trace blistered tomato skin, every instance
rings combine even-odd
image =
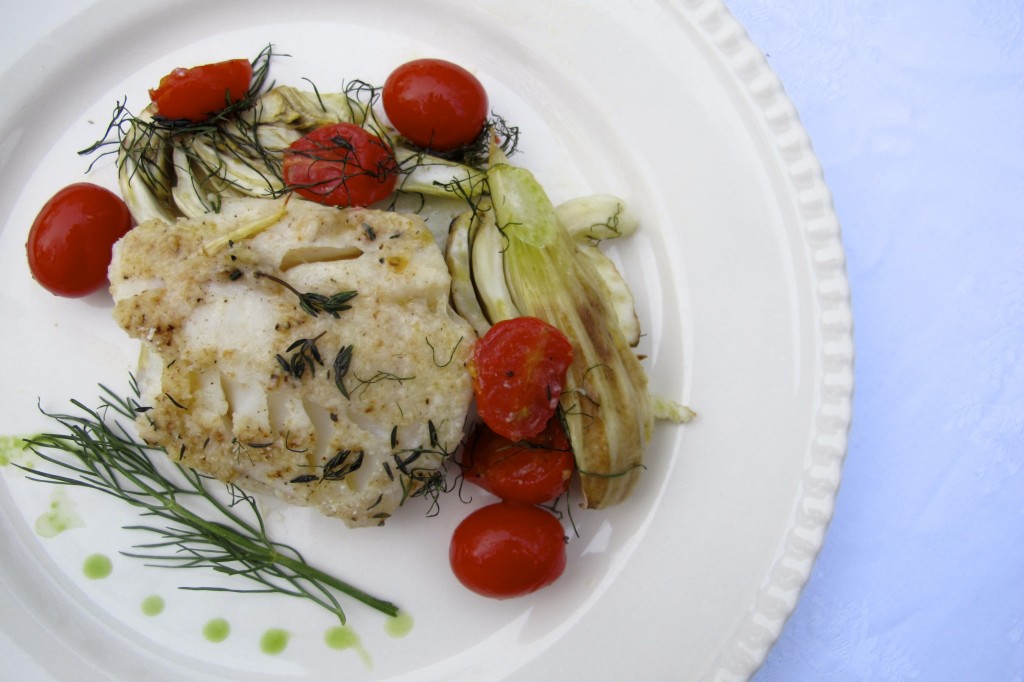
[[[90,183],[76,183],[59,191],[45,204],[32,225],[26,245],[29,266],[33,276],[41,285],[55,295],[67,297],[82,297],[99,289],[107,283],[107,272],[111,259],[111,251],[115,242],[132,228],[132,220],[129,210],[123,200],[113,192]]]
[[[538,318],[524,316],[502,321],[492,326],[477,343],[469,366],[479,416],[494,432],[513,441],[534,437],[542,431],[554,414],[565,383],[567,369],[571,365],[574,353],[571,343],[562,331]]]
[[[563,573],[566,565],[566,554],[564,532],[560,522],[550,513],[538,507],[500,502],[476,510],[464,519],[455,530],[450,544],[449,557],[453,573],[466,588],[486,597],[504,599],[527,595],[551,584]]]
[[[400,133],[416,145],[426,149],[443,152],[452,151],[476,141],[482,131],[487,118],[488,98],[484,87],[474,75],[459,65],[441,59],[420,59],[403,64],[393,71],[386,81],[382,93],[382,102],[389,120]]]
[[[236,59],[188,68],[176,69],[162,78],[157,88],[150,89],[150,97],[159,115],[169,119],[183,119],[195,122],[200,122],[245,97],[250,86],[253,74],[252,64],[246,59]]]
[[[378,137],[357,125],[349,123],[335,123],[316,129],[293,143],[284,154],[283,175],[288,186],[301,196],[311,201],[340,207],[367,206],[388,197],[395,189],[399,169],[390,146]]]
[[[514,442],[496,434],[485,426],[481,426],[475,433],[463,458],[465,480],[481,487],[505,501],[523,504],[543,504],[559,497],[567,491],[575,466],[570,444],[558,419],[554,417],[541,434],[526,441]]]

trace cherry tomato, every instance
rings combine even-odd
[[[390,147],[379,138],[357,125],[349,123],[336,123],[319,128],[293,143],[284,155],[283,171],[285,182],[301,196],[319,203],[340,206],[366,206],[387,197],[394,191],[399,168]]]
[[[162,78],[157,88],[149,90],[150,98],[155,104],[159,115],[169,119],[185,119],[195,122],[200,122],[245,97],[253,76],[252,64],[247,59],[236,59],[188,68],[178,68]]]
[[[561,523],[550,513],[538,507],[500,502],[475,510],[455,528],[449,550],[449,559],[454,574],[465,587],[484,596],[502,599],[526,595],[550,584],[563,573],[566,565],[566,557],[564,533]]]
[[[106,283],[113,244],[132,228],[132,220],[128,207],[118,195],[106,189],[90,183],[75,183],[59,191],[45,204],[33,223],[26,244],[29,266],[33,276],[44,288],[57,295],[69,297],[80,297],[96,291]]]
[[[540,504],[561,496],[568,489],[574,468],[574,459],[569,442],[558,419],[553,417],[541,434],[526,441],[514,442],[496,434],[484,425],[476,431],[471,447],[464,456],[465,478],[496,495],[505,501],[523,504]]]
[[[404,64],[393,71],[385,82],[382,94],[384,110],[392,124],[401,134],[420,147],[438,151],[450,151],[474,142],[479,136],[485,124],[488,106],[487,94],[479,80],[463,67],[441,59],[419,59]]]
[[[573,348],[565,334],[553,326],[535,317],[519,317],[497,323],[477,343],[469,365],[479,416],[494,432],[511,440],[518,441],[535,436],[542,431],[555,412],[564,384],[566,372],[573,359]]]

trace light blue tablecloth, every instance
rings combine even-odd
[[[1024,680],[1024,4],[1021,0],[725,0],[766,55],[798,109],[824,167],[843,229],[853,301],[857,355],[854,425],[834,518],[816,567],[795,612],[755,682],[840,680],[1013,681]]]

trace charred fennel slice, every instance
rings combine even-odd
[[[631,494],[643,466],[643,452],[656,419],[686,422],[694,413],[675,402],[649,394],[646,375],[634,350],[641,333],[630,289],[610,259],[596,245],[603,240],[634,233],[638,223],[622,201],[608,196],[583,197],[555,207],[530,171],[510,165],[500,150],[494,150],[487,176],[489,194],[451,223],[446,256],[452,276],[452,300],[457,310],[483,335],[494,322],[521,315],[537,316],[562,330],[573,343],[575,356],[567,376],[559,411],[573,446],[586,508],[603,508],[619,504]]]
[[[169,223],[178,218],[192,218],[219,211],[223,202],[243,197],[276,198],[288,193],[282,169],[285,152],[293,142],[317,128],[334,123],[355,123],[382,139],[393,151],[397,162],[398,192],[413,196],[450,198],[449,186],[459,185],[462,193],[480,192],[483,170],[471,149],[459,160],[442,158],[411,146],[376,114],[381,89],[357,80],[346,84],[342,92],[323,92],[269,84],[268,79],[272,51],[269,46],[253,60],[253,80],[245,97],[201,123],[161,118],[151,103],[136,115],[128,110],[126,101],[117,104],[104,137],[80,153],[89,154],[102,150],[117,155],[119,188],[137,224],[156,218]],[[498,118],[487,122],[488,128],[503,131],[511,150],[519,133]]]
[[[199,126],[171,126],[155,116],[152,104],[135,117],[125,114],[124,131],[118,147],[119,187],[137,223],[156,218],[167,222],[182,217],[196,217],[219,210],[223,201],[241,197],[276,198],[288,193],[281,171],[285,152],[294,141],[315,129],[335,122],[355,123],[390,141],[398,164],[398,190],[402,193],[449,198],[450,194],[445,187],[457,182],[470,191],[482,183],[472,181],[483,172],[470,166],[400,146],[390,130],[377,121],[369,106],[348,93],[320,93],[300,90],[287,86],[278,86],[259,96],[250,108]]]
[[[222,488],[209,477],[169,461],[164,452],[137,439],[121,421],[132,422],[140,411],[137,387],[133,396],[121,397],[105,387],[98,408],[91,408],[78,401],[72,401],[78,414],[46,414],[64,430],[27,439],[28,445],[45,463],[35,468],[22,467],[33,481],[86,488],[113,496],[136,508],[144,520],[124,528],[153,535],[153,542],[137,545],[122,554],[162,567],[206,569],[255,585],[250,589],[216,586],[181,586],[187,590],[279,594],[309,600],[333,614],[344,625],[347,617],[337,597],[340,593],[390,616],[398,615],[398,607],[310,565],[295,548],[270,537],[254,498],[231,483]]]

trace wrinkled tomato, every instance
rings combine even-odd
[[[485,426],[480,427],[474,434],[470,447],[463,457],[465,479],[476,484],[507,502],[526,504],[541,504],[561,496],[568,489],[574,468],[574,457],[562,426],[557,417],[550,420],[546,428],[536,437],[516,442],[500,436]]]
[[[235,59],[191,68],[178,68],[162,78],[157,88],[151,89],[149,93],[159,115],[169,119],[186,119],[193,122],[200,122],[245,97],[251,84],[253,73],[252,63],[245,59]]]
[[[288,186],[303,197],[319,203],[337,206],[366,206],[387,197],[394,191],[399,169],[390,146],[376,136],[357,125],[348,122],[328,125],[315,130],[293,143],[285,153],[283,167],[284,179]]]
[[[541,432],[554,414],[565,382],[566,372],[573,359],[573,348],[565,334],[555,327],[535,317],[519,317],[497,323],[477,342],[469,365],[479,416],[495,433],[514,441],[530,438]]]
[[[384,84],[382,98],[385,113],[398,132],[418,146],[437,151],[451,151],[474,142],[482,132],[487,117],[488,99],[485,89],[475,76],[459,65],[441,59],[420,59],[403,64],[393,71]]]
[[[26,245],[29,267],[34,278],[45,288],[54,294],[68,297],[80,297],[100,289],[106,282],[113,244],[132,228],[132,220],[128,207],[118,195],[106,189],[90,183],[77,183],[68,186],[58,192],[44,205],[31,227]]]
[[[564,531],[561,524],[551,513],[538,507],[499,502],[476,510],[464,519],[454,531],[449,550],[450,565],[457,579],[469,589],[484,596],[502,599],[525,595],[551,584],[563,573],[566,565],[566,553]]]

